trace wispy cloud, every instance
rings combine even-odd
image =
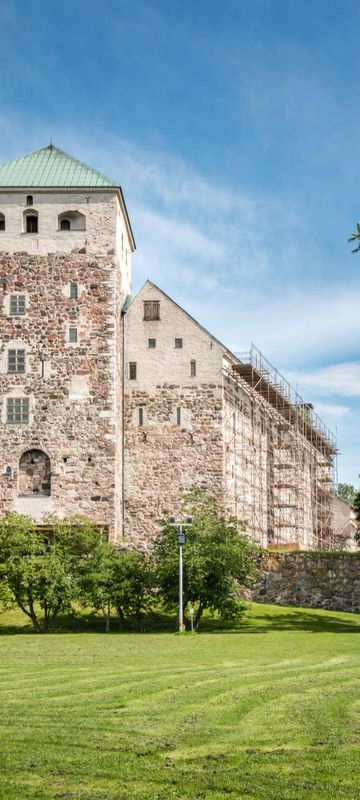
[[[320,395],[330,395],[341,396],[350,398],[360,397],[360,362],[356,362],[340,363],[318,369],[308,373],[304,372],[297,373],[292,377],[296,377],[301,381],[301,385],[311,389]]]

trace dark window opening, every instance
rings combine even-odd
[[[144,423],[144,409],[143,407],[139,407],[139,426],[142,427]]]
[[[180,426],[181,424],[181,408],[179,407],[177,407],[176,414],[176,422],[177,426]]]
[[[2,214],[0,214],[0,231],[4,231],[5,229],[5,216]]]
[[[181,338],[175,338],[175,349],[181,349],[183,346],[183,339]]]
[[[152,338],[148,339],[148,348],[151,349],[155,349],[156,347],[156,339]]]
[[[33,206],[33,197],[32,195],[28,195],[26,199],[26,206]]]
[[[27,215],[26,218],[26,233],[38,233],[38,217],[34,215]]]
[[[73,299],[77,300],[78,298],[78,284],[74,282],[71,282],[70,285],[70,298]]]
[[[10,295],[10,315],[21,315],[25,314],[26,307],[25,306],[25,295]]]
[[[137,378],[137,363],[135,362],[130,362],[129,365],[129,379],[132,380],[136,380]]]
[[[25,350],[19,350],[10,349],[8,352],[8,372],[14,374],[25,373]]]
[[[144,320],[148,321],[155,320],[160,320],[160,301],[144,301]]]
[[[29,398],[7,398],[7,423],[23,424],[29,422]]]
[[[193,359],[190,363],[190,373],[191,377],[195,377],[196,375],[196,361],[194,360]]]
[[[70,230],[71,228],[70,220],[68,219],[62,219],[60,222],[60,230]]]

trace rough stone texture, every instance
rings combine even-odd
[[[41,450],[37,449],[31,449],[22,454],[19,463],[19,495],[40,495],[51,496],[51,464],[49,456]]]
[[[360,612],[360,553],[340,553],[294,552],[292,553],[272,553],[265,557],[262,567],[262,575],[253,593],[253,599],[265,603],[331,609],[335,610]]]
[[[116,406],[121,387],[117,386],[115,367],[115,352],[121,349],[121,342],[117,341],[115,298],[118,267],[113,254],[91,258],[87,254],[73,253],[65,255],[30,256],[26,254],[0,255],[1,309],[0,318],[1,340],[0,350],[3,357],[14,341],[23,343],[27,354],[25,375],[1,374],[2,418],[0,445],[2,460],[0,479],[0,512],[14,509],[28,512],[38,519],[40,497],[20,498],[24,487],[19,475],[19,464],[24,452],[32,449],[43,450],[51,460],[51,497],[47,506],[41,503],[41,510],[54,510],[61,514],[85,513],[100,523],[107,524],[112,532],[121,529],[121,522],[115,515],[115,474]],[[14,396],[30,398],[30,424],[6,424],[6,399]],[[7,295],[25,290],[27,298],[27,312],[24,317],[6,316]],[[78,300],[71,300],[67,289],[71,281],[77,282],[83,287]],[[67,335],[69,324],[78,327],[78,344],[69,344]]]

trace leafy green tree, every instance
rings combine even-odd
[[[358,252],[360,249],[360,224],[358,221],[356,224],[356,232],[352,233],[348,240],[350,242],[356,242],[358,243],[356,247],[352,250],[353,253]]]
[[[111,612],[117,587],[117,579],[115,552],[111,544],[100,540],[92,552],[91,558],[82,560],[78,562],[77,574],[78,598],[80,602],[84,607],[89,606],[102,613],[105,625],[105,631],[109,632],[110,628]]]
[[[73,582],[59,548],[49,543],[45,535],[38,532],[32,520],[28,516],[11,513],[0,520],[0,601],[5,609],[17,606],[30,618],[36,632],[47,632],[58,614],[70,608],[74,592]],[[42,619],[39,613],[39,608],[42,613]]]
[[[349,505],[353,506],[355,499],[357,493],[355,488],[352,484],[344,483],[339,483],[336,490],[336,495],[340,498],[346,501]]]
[[[183,551],[184,559],[184,610],[191,605],[196,606],[196,614],[193,627],[198,628],[204,610],[208,609],[212,612],[218,612],[223,619],[234,619],[245,607],[243,597],[245,588],[250,586],[257,572],[256,555],[260,550],[244,534],[245,524],[228,515],[213,498],[196,490],[185,499],[185,512],[193,515],[193,525],[186,530],[186,540]],[[161,595],[168,607],[177,607],[178,599],[178,548],[176,532],[172,526],[164,522],[162,533],[155,548],[156,569]]]
[[[116,551],[114,564],[116,579],[116,587],[114,597],[114,601],[122,627],[129,620],[135,619],[142,631],[144,630],[143,621],[144,614],[150,610],[154,597],[155,574],[152,562],[145,554],[134,551]]]

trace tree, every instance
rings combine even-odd
[[[344,483],[339,483],[336,490],[336,495],[342,499],[350,505],[353,506],[355,498],[357,493],[355,488],[352,484]]]
[[[257,572],[256,555],[260,550],[244,534],[245,524],[226,514],[213,498],[197,490],[185,499],[186,512],[193,515],[193,525],[187,529],[184,550],[184,611],[190,604],[196,606],[194,625],[197,630],[205,608],[218,613],[224,619],[234,619],[244,608],[244,588],[250,586]],[[155,555],[158,583],[162,597],[168,607],[176,607],[178,602],[178,550],[177,537],[173,527],[164,522],[162,532],[155,549]]]
[[[46,518],[46,533],[38,530],[33,521],[28,516],[12,513],[0,520],[0,599],[5,608],[17,606],[31,619],[35,632],[48,632],[58,613],[71,610],[71,602],[79,598],[79,577],[91,567],[98,549],[103,541],[102,534],[91,521],[84,517],[77,516],[60,520],[54,514]]]
[[[115,564],[116,586],[113,600],[123,627],[125,621],[134,618],[143,632],[143,615],[150,609],[154,596],[155,575],[152,563],[145,554],[134,551],[116,551],[115,558]]]
[[[50,544],[45,535],[38,532],[33,521],[28,516],[11,513],[0,520],[0,600],[5,608],[17,606],[30,618],[36,632],[47,632],[57,615],[62,611],[69,609],[73,595],[73,584],[66,565],[58,548]],[[43,614],[43,620],[39,615],[39,607]]]
[[[351,235],[348,240],[348,242],[358,242],[357,247],[356,247],[351,251],[354,253],[359,251],[360,249],[360,224],[358,221],[356,224],[356,232],[351,234]]]

